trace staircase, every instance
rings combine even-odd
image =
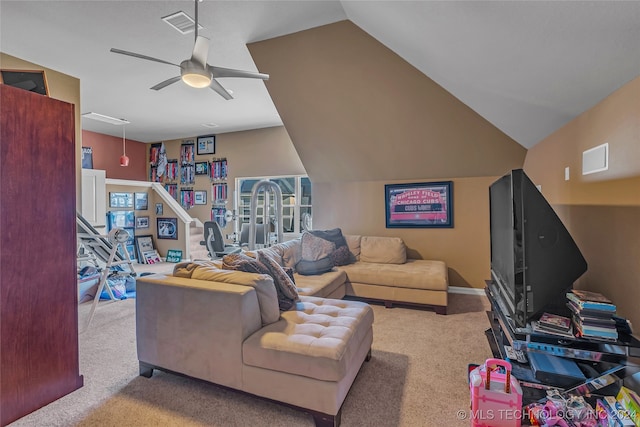
[[[208,252],[205,246],[200,244],[201,241],[204,241],[204,227],[196,225],[196,221],[192,221],[190,225],[190,252],[192,260],[209,260]]]

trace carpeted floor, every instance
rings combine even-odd
[[[249,426],[313,426],[312,418],[303,413],[255,398],[219,388],[203,382],[156,371],[151,379],[139,377],[135,345],[135,300],[100,303],[90,329],[80,335],[80,372],[84,377],[84,387],[15,422],[11,426]],[[458,416],[469,412],[469,392],[467,382],[467,364],[482,363],[491,354],[483,332],[488,326],[486,297],[451,294],[448,316],[440,316],[431,311],[405,308],[386,309],[374,304],[375,321],[372,360],[364,364],[343,405],[342,422],[343,427],[359,426],[469,426],[469,421]],[[82,324],[89,311],[89,304],[81,304],[78,322]]]

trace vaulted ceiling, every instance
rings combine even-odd
[[[258,71],[246,44],[348,19],[364,30],[524,147],[532,146],[624,84],[640,74],[640,2],[581,1],[577,2],[517,1],[203,1],[198,10],[203,35],[210,37],[209,62],[218,66]],[[81,112],[91,111],[129,120],[126,137],[145,142],[174,139],[209,133],[219,133],[281,125],[282,121],[263,81],[226,78],[219,82],[233,92],[234,100],[226,101],[212,91],[193,89],[179,82],[157,92],[148,88],[178,73],[176,67],[109,53],[112,46],[177,63],[190,56],[194,34],[181,35],[160,19],[180,10],[194,17],[192,1],[0,1],[0,51],[79,78],[81,82]],[[82,128],[116,136],[122,134],[117,127],[84,119]],[[214,129],[201,126],[215,123]]]

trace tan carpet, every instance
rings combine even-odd
[[[135,346],[135,300],[100,303],[89,331],[80,335],[81,372],[84,376],[84,387],[10,425],[13,426],[300,426],[313,426],[312,418],[306,414],[255,398],[219,388],[203,382],[156,371],[151,379],[139,377]],[[468,426],[470,421],[457,418],[458,411],[469,411],[469,393],[467,383],[467,363],[480,363],[490,356],[490,350],[483,332],[488,326],[486,297],[452,294],[448,315],[440,316],[431,311],[403,308],[386,309],[379,305],[374,305],[375,318],[372,360],[364,364],[343,406],[342,426]],[[78,321],[83,322],[90,306],[82,303]]]

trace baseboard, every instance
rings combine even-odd
[[[479,296],[483,296],[486,294],[485,293],[484,289],[478,288],[471,288],[463,287],[449,286],[448,289],[448,293],[457,294],[475,295]]]

